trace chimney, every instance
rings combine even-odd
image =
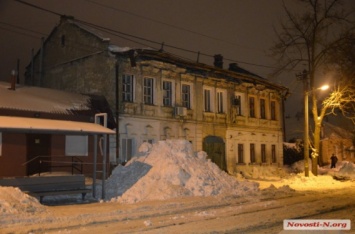
[[[239,68],[237,63],[230,63],[229,66],[229,70],[232,71],[238,71]]]
[[[11,88],[10,86],[9,90],[15,90],[16,84],[17,75],[17,71],[16,70],[12,70],[11,72],[11,76],[10,80]]]
[[[214,56],[214,66],[219,68],[223,68],[223,56],[221,54],[217,54],[215,55]]]
[[[65,21],[70,20],[74,20],[74,16],[66,15],[61,15],[60,20],[61,24],[62,23]]]

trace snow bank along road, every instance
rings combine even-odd
[[[0,233],[126,233],[261,233],[288,233],[283,228],[283,219],[351,219],[352,230],[355,228],[355,186],[340,190],[331,190],[298,192],[287,189],[275,189],[269,188],[254,196],[242,197],[188,197],[162,201],[153,201],[130,204],[122,204],[114,202],[70,205],[62,206],[48,206],[46,212],[41,212],[25,218],[21,217],[17,218],[10,215],[1,218],[0,225]],[[346,233],[352,231],[344,231]]]

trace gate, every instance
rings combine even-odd
[[[203,144],[203,149],[207,154],[209,159],[213,162],[222,170],[227,171],[226,161],[225,154],[225,144],[222,138],[215,136],[208,136],[204,139]]]

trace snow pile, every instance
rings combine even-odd
[[[300,143],[295,143],[283,142],[283,145],[284,149],[289,149],[294,150],[298,152],[301,152],[302,148],[300,147]]]
[[[340,178],[343,177],[350,180],[351,179],[355,179],[355,167],[354,163],[346,161],[341,161],[336,164],[336,168],[330,168],[330,165],[329,165],[322,167],[318,167],[318,175],[331,175],[331,176]],[[290,173],[294,173],[296,174],[304,172],[304,160],[301,160],[296,162],[290,166],[288,172]],[[309,160],[309,171],[311,175],[312,166],[312,162],[313,161]]]
[[[346,161],[342,161],[342,164],[339,170],[339,174],[344,175],[354,175],[355,173],[355,167],[354,163]]]
[[[328,174],[333,176],[335,179],[340,180],[355,180],[355,167],[354,163],[346,161],[342,161],[337,163],[336,168],[330,169],[329,166],[320,168],[319,171],[320,171],[324,174]]]
[[[0,217],[4,215],[10,215],[10,214],[14,215],[27,214],[25,215],[37,214],[40,212],[45,212],[46,210],[45,206],[42,206],[37,199],[26,194],[21,191],[20,189],[12,187],[4,187],[0,186]]]
[[[284,185],[277,188],[274,184],[271,184],[270,186],[262,190],[261,189],[261,194],[267,195],[269,197],[273,197],[275,198],[280,197],[284,197],[286,195],[292,194],[295,190],[289,186],[288,185]]]
[[[179,197],[194,196],[204,196],[233,195],[240,196],[252,193],[258,191],[258,184],[253,182],[239,182],[233,177],[218,168],[218,166],[209,160],[205,152],[199,152],[195,154],[192,149],[192,145],[187,141],[183,140],[169,140],[165,141],[160,141],[153,145],[145,143],[139,148],[140,154],[128,162],[125,167],[120,166],[115,169],[107,181],[107,185],[106,196],[107,200],[118,201],[124,203],[132,203],[151,200],[162,200]]]
[[[256,166],[254,167],[250,167],[244,168],[241,174],[243,178],[257,180],[270,180],[270,181],[274,180],[278,180],[287,176],[286,171],[281,168],[273,167],[262,167]]]

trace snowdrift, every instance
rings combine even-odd
[[[34,215],[43,212],[47,212],[46,207],[40,204],[37,199],[26,194],[21,191],[20,189],[12,187],[4,187],[0,186],[0,217],[5,216],[2,219],[7,217],[9,215]]]
[[[258,191],[258,183],[245,181],[239,182],[233,177],[218,168],[218,166],[209,160],[205,152],[193,153],[192,146],[188,141],[182,140],[168,140],[166,141],[160,141],[153,145],[146,143],[140,146],[138,155],[130,160],[125,166],[119,166],[115,168],[112,174],[107,181],[106,199],[112,201],[116,201],[124,203],[133,203],[151,200],[162,200],[179,197],[194,196],[211,196],[228,195],[241,196]]]

